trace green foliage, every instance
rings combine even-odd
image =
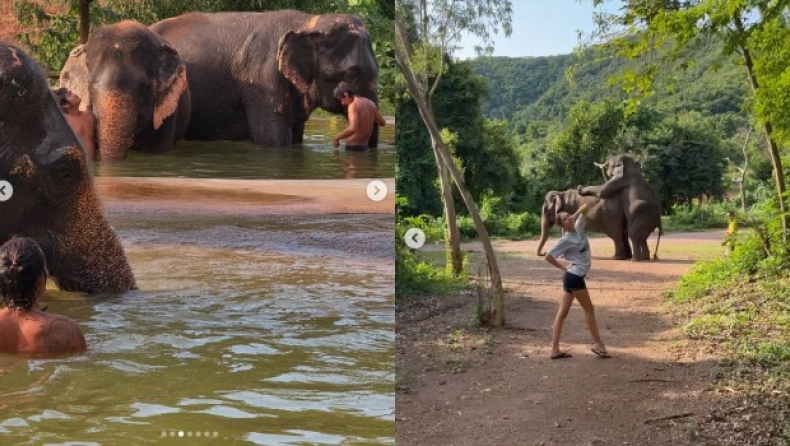
[[[502,121],[489,121],[484,118],[481,105],[487,92],[483,78],[473,74],[467,62],[450,63],[441,83],[433,96],[432,105],[440,128],[446,129],[445,136],[453,135],[447,143],[451,143],[454,155],[460,160],[459,170],[463,171],[464,179],[474,199],[479,202],[482,192],[492,189],[505,198],[508,206],[519,199],[518,189],[524,184],[518,168],[518,161],[506,123]],[[409,198],[408,214],[413,215],[427,214],[437,216],[441,214],[441,205],[438,188],[438,175],[430,137],[422,121],[414,101],[405,98],[397,103],[398,124],[396,128],[396,137],[398,144],[396,182],[399,193]]]
[[[457,277],[445,268],[432,263],[418,259],[414,252],[405,243],[404,237],[407,230],[412,227],[420,227],[436,239],[440,239],[444,232],[440,222],[425,220],[424,223],[431,222],[431,226],[423,224],[421,218],[406,218],[402,215],[408,204],[406,197],[396,195],[396,215],[395,238],[396,257],[395,262],[395,291],[396,299],[402,299],[414,296],[429,294],[447,294],[461,290],[468,285],[468,278],[464,275]]]
[[[715,202],[700,204],[697,199],[686,205],[674,204],[666,213],[670,214],[662,218],[662,225],[665,232],[675,232],[701,230],[715,228],[725,228],[727,225],[727,213],[734,210],[733,204],[729,203]]]
[[[491,57],[479,58],[471,61],[476,72],[490,80],[491,93],[485,107],[485,116],[510,120],[519,134],[534,122],[558,122],[565,119],[574,105],[581,101],[592,103],[617,102],[631,98],[623,89],[622,78],[626,72],[638,69],[644,63],[613,56],[607,48],[592,47],[575,54],[541,57],[510,58],[504,57]],[[694,110],[707,117],[718,116],[722,119],[726,137],[731,137],[737,129],[749,121],[742,113],[750,94],[742,69],[734,64],[722,65],[720,51],[722,44],[718,39],[712,39],[690,53],[682,67],[671,66],[658,69],[656,75],[656,88],[651,96],[639,99],[639,106],[657,108],[670,115],[680,112]]]

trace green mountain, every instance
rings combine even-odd
[[[580,100],[586,100],[593,103],[608,100],[621,100],[628,97],[621,84],[611,80],[622,75],[629,69],[637,72],[644,67],[643,63],[610,56],[595,48],[590,48],[580,53],[556,56],[512,58],[506,57],[485,57],[470,61],[475,72],[488,80],[490,95],[484,111],[489,118],[508,119],[519,127],[531,121],[562,121],[573,104]],[[685,67],[657,71],[654,95],[641,99],[644,103],[653,105],[672,114],[695,109],[706,116],[718,115],[745,118],[743,110],[751,94],[743,68],[731,62],[722,63],[721,44],[707,41],[674,67]],[[657,52],[655,57],[663,57]]]

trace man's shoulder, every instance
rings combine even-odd
[[[85,341],[81,330],[76,321],[66,316],[51,314],[47,314],[40,322],[37,331],[37,337],[43,350],[47,353],[60,353],[85,350]]]

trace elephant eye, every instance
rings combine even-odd
[[[122,57],[122,52],[120,50],[116,50],[113,55],[116,60],[120,60]]]

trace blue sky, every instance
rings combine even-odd
[[[493,37],[495,44],[494,56],[520,57],[525,56],[544,56],[571,53],[578,44],[577,31],[581,30],[588,34],[593,30],[593,8],[591,0],[513,0],[513,32],[508,39],[501,34]],[[459,44],[465,48],[457,50],[454,54],[457,58],[464,59],[475,57],[474,46],[478,40],[466,36]],[[609,0],[604,7],[607,11],[616,11],[620,1]]]

